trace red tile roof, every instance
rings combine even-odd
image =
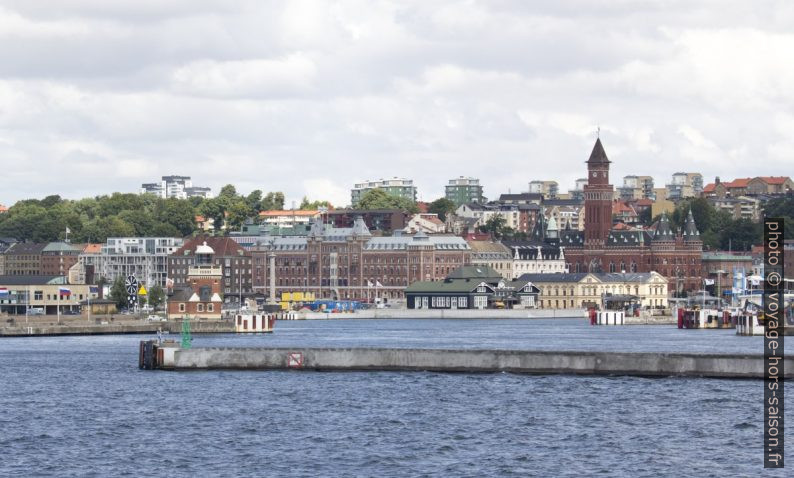
[[[709,183],[703,188],[703,192],[706,193],[710,193],[715,191],[716,185],[715,183]]]
[[[214,250],[216,257],[245,255],[245,250],[236,242],[232,239],[227,237],[217,237],[200,235],[189,239],[176,251],[171,255],[178,256],[185,255],[185,251],[189,251],[188,255],[193,255],[197,247],[205,242]]]
[[[8,211],[8,207],[4,206],[1,203],[0,206],[0,213],[3,213]]]
[[[99,243],[89,243],[85,245],[83,249],[83,253],[90,254],[100,254],[103,244]]]
[[[738,178],[728,183],[724,183],[725,187],[728,188],[743,188],[747,187],[749,183],[753,178]]]

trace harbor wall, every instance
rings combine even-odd
[[[371,309],[359,310],[349,313],[311,312],[299,311],[296,315],[296,319],[318,320],[323,319],[506,319],[529,318],[587,318],[587,313],[585,309],[457,309],[396,309],[386,308],[384,309]]]
[[[134,324],[117,324],[113,323],[101,324],[64,324],[60,325],[54,324],[47,325],[41,324],[30,325],[20,324],[16,326],[0,328],[0,337],[43,336],[90,335],[123,334],[155,334],[159,331],[177,334],[182,332],[182,320],[163,322],[150,322]],[[190,321],[191,334],[235,333],[234,325],[231,321]]]
[[[328,371],[356,371],[373,370],[396,371],[478,372],[507,372],[533,374],[668,376],[719,377],[728,378],[763,378],[763,357],[759,355],[724,355],[550,351],[478,350],[364,348],[298,348],[199,348],[176,351],[174,359],[174,369],[179,370],[223,369],[244,370],[292,369]],[[794,357],[785,357],[786,378],[794,376]]]

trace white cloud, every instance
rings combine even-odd
[[[557,179],[564,190],[582,175],[598,126],[613,167],[612,182],[619,183],[623,174],[652,174],[663,185],[674,171],[696,169],[709,178],[790,174],[793,155],[794,65],[784,60],[794,48],[794,7],[788,2],[721,2],[718,12],[712,2],[625,2],[604,5],[574,0],[554,2],[392,2],[387,0],[228,2],[218,0],[130,1],[67,0],[47,3],[6,0],[0,12],[0,203],[58,192],[66,196],[138,190],[140,183],[165,174],[185,174],[216,189],[229,182],[241,190],[283,190],[291,201],[306,196],[346,205],[353,182],[360,179],[399,176],[414,177],[424,200],[441,197],[446,180],[461,175],[479,176],[489,197],[524,190],[531,179]],[[57,178],[38,173],[58,170]]]

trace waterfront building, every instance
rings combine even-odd
[[[12,245],[17,243],[16,239],[10,238],[0,237],[0,276],[6,275],[6,252]]]
[[[461,176],[455,179],[450,179],[445,187],[445,197],[454,203],[456,207],[469,203],[482,203],[486,201],[483,195],[483,188],[479,180],[471,177],[465,177]]]
[[[91,266],[95,277],[102,277],[111,285],[118,277],[125,278],[132,275],[148,289],[156,285],[163,287],[167,286],[169,256],[175,252],[183,243],[183,238],[151,237],[114,237],[107,239],[105,244],[100,245],[98,252],[96,246],[86,246],[79,257],[80,263],[87,269]]]
[[[393,179],[368,180],[356,183],[351,191],[351,203],[354,209],[365,193],[374,189],[381,189],[391,196],[399,197],[413,201],[417,200],[417,189],[414,185],[412,179],[394,177]]]
[[[212,198],[211,188],[194,186],[190,176],[179,176],[173,175],[171,176],[162,176],[161,181],[150,183],[145,183],[141,185],[140,194],[152,194],[162,198],[171,198],[184,199],[190,197],[195,197]]]
[[[610,162],[599,139],[597,139],[587,164],[589,183],[585,186],[584,223],[584,232],[563,226],[556,237],[543,237],[544,241],[565,247],[565,258],[571,273],[598,272],[658,272],[669,280],[673,291],[679,295],[701,288],[701,265],[702,242],[691,212],[682,231],[673,231],[665,214],[651,229],[637,230],[612,230],[612,203],[614,188],[609,182]]]
[[[89,298],[94,299],[98,297],[98,292],[95,286],[83,284],[67,284],[66,277],[62,276],[28,275],[7,275],[0,277],[0,303],[0,314],[4,313],[9,315],[44,314],[57,315],[59,308],[61,313],[81,311],[80,302]]]
[[[205,241],[191,250],[193,262],[188,266],[184,281],[174,288],[173,292],[167,300],[167,312],[169,319],[179,318],[186,315],[192,319],[220,319],[222,312],[222,283],[224,272],[222,264],[223,258],[216,258],[215,250]]]
[[[278,298],[284,293],[310,292],[318,299],[355,300],[402,299],[406,285],[419,280],[439,280],[454,269],[470,262],[471,250],[463,239],[455,236],[439,235],[429,236],[421,231],[412,236],[374,237],[360,216],[350,228],[337,228],[315,220],[307,237],[265,237],[251,250],[254,266],[254,289],[264,297],[270,296],[269,261],[275,260],[275,293]]]
[[[519,279],[531,282],[539,289],[538,304],[540,308],[549,308],[558,309],[596,307],[600,306],[603,297],[607,295],[631,295],[636,297],[638,302],[642,307],[659,308],[666,308],[668,304],[668,282],[665,277],[655,272],[643,273],[575,273],[553,274],[524,274]]]
[[[667,199],[676,202],[682,199],[700,196],[704,188],[702,175],[699,173],[678,172],[673,174],[671,182],[666,185],[667,193]]]
[[[731,294],[733,279],[738,273],[742,277],[746,277],[752,275],[755,265],[752,255],[746,252],[714,251],[702,253],[703,274],[704,278],[713,281],[713,294],[718,297]]]
[[[204,249],[200,246],[206,245],[213,250],[212,257],[213,265],[220,267],[222,274],[220,294],[225,302],[240,302],[240,297],[244,298],[254,294],[252,275],[252,261],[251,254],[243,248],[231,237],[196,236],[187,240],[167,258],[168,269],[168,276],[173,282],[175,288],[187,286],[189,282],[190,267],[198,264],[198,251]]]
[[[461,266],[449,274],[441,281],[419,281],[413,283],[405,289],[407,309],[474,309],[497,308],[520,308],[527,309],[536,307],[539,289],[529,281],[524,279],[514,280],[505,279],[500,273],[490,267],[479,265]]]

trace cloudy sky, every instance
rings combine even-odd
[[[613,166],[612,182],[618,185],[625,174],[650,174],[662,185],[677,171],[698,171],[710,182],[715,176],[794,175],[794,1],[509,1],[405,1],[51,0],[0,0],[0,204],[58,193],[71,199],[118,191],[130,192],[165,174],[191,175],[195,185],[235,184],[240,192],[282,190],[291,201],[305,196],[347,205],[351,185],[358,180],[403,176],[415,179],[421,200],[441,197],[446,180],[461,175],[480,177],[488,197],[526,190],[530,179],[556,179],[564,192],[581,176],[598,128]]]

